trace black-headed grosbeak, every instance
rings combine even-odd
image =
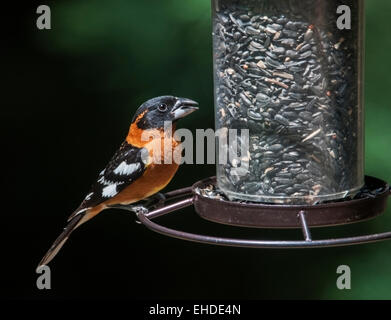
[[[147,198],[158,192],[168,184],[175,174],[179,166],[173,156],[166,158],[164,145],[172,146],[168,152],[173,152],[178,147],[178,143],[174,138],[172,133],[164,129],[167,122],[172,123],[172,131],[175,130],[176,121],[198,109],[196,102],[189,99],[170,96],[162,96],[147,101],[139,107],[134,116],[126,139],[114,155],[104,170],[100,172],[98,178],[81,204],[68,219],[68,224],[40,262],[39,266],[47,264],[52,260],[64,244],[73,230],[105,209],[119,205],[126,206]],[[163,152],[153,152],[157,148],[162,148]],[[165,163],[164,159],[169,159],[169,163]],[[168,144],[166,139],[171,139]]]

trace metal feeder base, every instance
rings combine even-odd
[[[165,194],[166,200],[172,203],[146,213],[140,211],[137,215],[141,223],[151,230],[168,236],[185,240],[217,245],[260,248],[297,248],[341,246],[366,243],[391,239],[391,232],[387,232],[343,238],[314,240],[311,236],[310,228],[315,227],[339,225],[361,221],[376,217],[386,210],[387,198],[391,193],[391,189],[387,183],[379,179],[367,176],[365,180],[367,186],[372,189],[378,189],[385,190],[374,196],[360,199],[309,206],[264,204],[234,202],[225,200],[213,199],[201,195],[198,190],[216,182],[214,177],[197,182],[191,187],[173,191]],[[237,226],[264,228],[302,228],[304,240],[281,241],[236,239],[194,234],[168,228],[151,221],[153,219],[194,204],[196,212],[202,217],[210,221]]]
[[[297,216],[299,212],[305,213],[307,224],[311,227],[330,226],[351,223],[376,217],[385,211],[387,204],[387,200],[389,193],[389,188],[386,182],[372,177],[365,177],[365,185],[372,189],[381,189],[385,190],[374,198],[368,198],[315,205],[287,205],[255,203],[247,203],[207,198],[196,192],[197,188],[202,189],[209,185],[217,183],[215,178],[205,179],[193,185],[193,192],[195,199],[194,204],[196,212],[205,219],[220,223],[238,226],[268,228],[301,228],[301,223]]]

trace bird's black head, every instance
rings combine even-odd
[[[149,100],[142,104],[138,109],[132,120],[132,123],[136,123],[140,129],[160,129],[164,128],[164,124],[169,121],[174,122],[188,115],[198,109],[198,103],[192,100],[185,98],[180,98],[172,96],[161,96]]]

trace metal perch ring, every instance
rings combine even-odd
[[[342,238],[314,240],[309,229],[316,226],[328,226],[363,221],[377,216],[385,211],[388,197],[391,193],[391,188],[387,183],[379,179],[367,176],[366,184],[373,187],[382,188],[382,192],[373,197],[311,206],[291,206],[287,205],[249,204],[208,198],[201,195],[197,190],[201,187],[215,182],[215,178],[209,178],[198,182],[191,187],[177,190],[165,194],[167,200],[180,199],[172,203],[146,213],[141,211],[137,214],[139,221],[149,229],[158,233],[175,238],[195,242],[225,246],[256,248],[316,248],[338,246],[343,246],[368,243],[391,239],[391,232],[387,232]],[[200,216],[206,219],[230,225],[269,228],[302,228],[304,240],[292,240],[282,241],[237,239],[195,234],[168,228],[150,220],[181,209],[193,205]]]

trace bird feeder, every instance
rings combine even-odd
[[[338,25],[338,5],[342,1],[306,0],[254,0],[250,1],[216,0],[213,4],[213,34],[214,44],[216,127],[229,129],[248,133],[245,138],[237,134],[236,141],[230,145],[228,162],[217,166],[217,182],[220,189],[231,199],[273,203],[311,204],[328,200],[333,200],[354,196],[364,186],[363,153],[363,101],[362,97],[363,41],[363,1],[344,1],[350,23]],[[243,146],[239,151],[237,145]]]
[[[364,175],[363,74],[364,40],[364,0],[212,0],[214,79],[216,129],[225,139],[218,139],[216,176],[197,182],[191,187],[166,193],[166,206],[144,213],[138,213],[139,221],[152,230],[170,236],[187,240],[220,245],[266,248],[324,247],[377,241],[391,238],[391,232],[381,233],[344,238],[313,240],[309,228],[339,225],[370,219],[385,211],[390,190],[389,185],[382,180]],[[240,226],[264,228],[302,228],[304,240],[278,241],[225,238],[189,233],[168,228],[155,223],[152,219],[191,205],[202,218],[219,223]]]

